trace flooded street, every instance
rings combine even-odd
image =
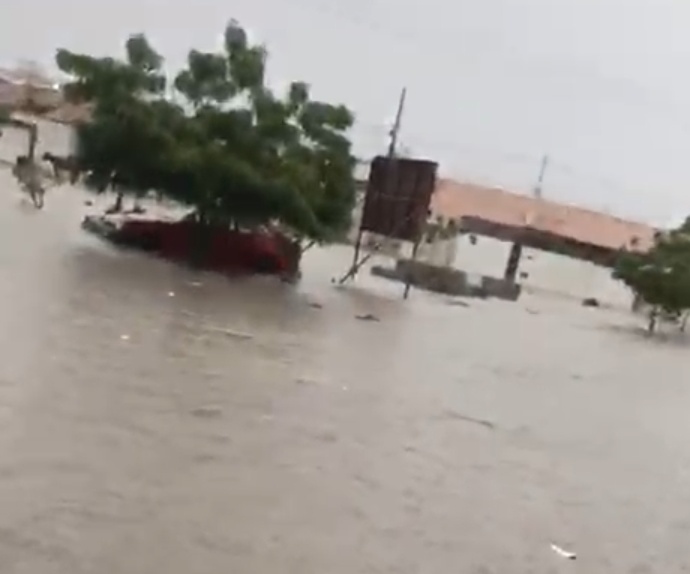
[[[342,247],[312,252],[306,260],[304,282],[295,288],[264,279],[227,280],[110,248],[79,230],[84,198],[68,189],[52,192],[42,213],[22,204],[4,169],[0,174],[0,505],[0,571],[4,574],[216,574],[220,572],[320,574],[495,572],[671,573],[687,571],[690,530],[690,348],[674,341],[647,341],[628,328],[636,322],[625,314],[588,309],[559,299],[528,298],[516,304],[477,301],[464,308],[416,291],[403,303],[400,288],[361,274],[354,286],[339,291],[330,279],[347,268],[352,252]],[[573,564],[551,550],[552,542],[579,555]],[[356,314],[374,313],[381,322],[357,321]]]

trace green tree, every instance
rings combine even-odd
[[[167,115],[182,114],[162,98],[166,87],[166,79],[162,71],[163,59],[151,46],[143,35],[134,35],[127,40],[125,47],[126,59],[122,61],[111,58],[99,58],[58,49],[56,60],[59,68],[74,79],[64,87],[66,98],[75,103],[94,103],[92,121],[77,126],[77,140],[76,159],[79,166],[86,173],[85,184],[99,193],[111,188],[118,190],[118,207],[125,192],[139,197],[157,185],[154,164],[163,162],[164,151],[161,146],[166,140],[169,128],[163,124]]]
[[[284,95],[276,95],[265,83],[267,53],[263,46],[251,45],[243,28],[233,20],[225,29],[223,50],[217,53],[190,50],[185,67],[169,83],[163,73],[163,60],[142,35],[131,36],[126,45],[126,59],[100,58],[59,50],[57,56],[58,67],[73,78],[64,90],[69,100],[94,104],[93,121],[78,128],[77,162],[87,175],[86,185],[100,191],[115,185],[138,196],[150,190],[193,208],[195,217],[200,223],[244,227],[278,224],[298,237],[329,241],[348,228],[355,199],[354,162],[347,133],[353,124],[353,114],[345,107],[312,100],[306,83],[293,82]]]
[[[659,318],[664,317],[676,320],[681,322],[681,328],[685,327],[685,315],[690,309],[690,238],[684,223],[680,228],[658,236],[653,247],[645,253],[635,252],[621,252],[614,270],[614,277],[623,281],[650,308],[648,328],[650,333],[654,332]]]

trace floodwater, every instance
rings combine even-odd
[[[266,279],[227,280],[110,248],[81,232],[78,224],[86,208],[80,191],[53,190],[42,213],[29,208],[19,197],[5,170],[0,172],[0,573],[5,574],[205,574],[508,573],[557,572],[618,573],[687,572],[690,534],[690,348],[677,336],[648,341],[634,330],[635,320],[624,313],[587,309],[562,299],[528,298],[516,304],[472,301],[467,308],[416,291],[403,303],[400,287],[361,274],[353,286],[336,290],[330,278],[346,269],[351,253],[344,247],[310,252],[302,284],[295,288]],[[551,550],[552,543],[577,553],[577,562],[568,561]],[[380,322],[355,319],[372,312]]]

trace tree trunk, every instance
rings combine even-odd
[[[686,311],[681,314],[679,329],[681,333],[684,333],[686,330],[687,323],[690,312]]]
[[[116,213],[120,213],[122,211],[123,207],[124,194],[123,191],[118,191],[115,204],[114,207],[116,211]]]
[[[118,214],[122,212],[123,208],[124,192],[120,190],[117,193],[116,199],[114,204],[106,210],[105,214]]]
[[[654,333],[656,328],[658,315],[658,308],[652,307],[649,313],[649,319],[647,331],[651,335]]]
[[[317,244],[316,240],[311,240],[306,243],[302,244],[304,243],[302,241],[298,241],[297,244],[299,245],[300,251],[303,254]]]
[[[190,264],[199,267],[203,267],[206,263],[208,259],[208,252],[211,241],[211,234],[212,226],[207,215],[204,210],[198,210],[195,223],[190,239]]]

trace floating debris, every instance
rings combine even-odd
[[[126,334],[122,334],[120,337],[120,338],[122,341],[126,341],[130,340],[130,336]]]
[[[323,307],[324,306],[320,303],[316,302],[311,302],[307,304],[309,305],[309,307],[316,309],[322,309]]]
[[[476,418],[471,416],[465,415],[456,411],[450,410],[445,411],[445,417],[466,422],[485,427],[491,430],[495,430],[495,425],[490,421],[483,419]]]
[[[194,281],[189,283],[189,285],[192,287],[199,288],[197,287],[202,287],[203,284],[202,283],[197,281]]]
[[[168,297],[175,297],[175,292],[171,291],[168,292]]]
[[[380,319],[376,316],[372,314],[363,314],[361,315],[356,315],[356,319],[363,321],[378,322],[380,322]]]
[[[338,436],[335,432],[326,430],[327,431],[322,431],[314,433],[309,433],[310,438],[321,442],[328,443],[334,443],[338,442]]]
[[[192,410],[191,413],[193,416],[201,418],[216,418],[222,416],[222,411],[219,407],[208,406],[204,407],[200,407]]]
[[[211,333],[222,335],[232,338],[240,340],[250,340],[254,339],[254,335],[247,333],[233,330],[214,325],[207,325],[203,327],[206,332]]]
[[[231,330],[225,329],[220,329],[220,332],[226,336],[242,340],[250,340],[254,338],[254,336],[250,334]]]
[[[299,385],[324,385],[325,383],[321,380],[309,377],[298,377],[294,382]]]
[[[467,302],[457,299],[453,299],[455,300],[450,300],[446,303],[451,306],[456,306],[460,307],[469,308],[470,306]]]
[[[575,553],[565,550],[557,545],[552,543],[551,545],[551,549],[562,558],[570,560],[575,560],[577,556]]]

